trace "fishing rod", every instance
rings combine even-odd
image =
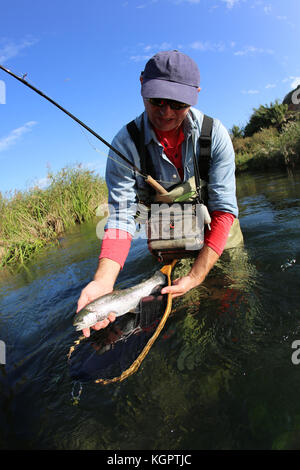
[[[7,73],[40,95],[66,114],[89,132],[119,156],[125,162],[132,167],[132,169],[142,176],[148,184],[160,194],[166,194],[167,192],[156,180],[149,175],[143,172],[138,168],[117,149],[115,148],[92,129],[67,110],[60,105],[51,98],[25,80],[26,74],[22,77],[20,77],[11,71],[0,64],[0,69]]]

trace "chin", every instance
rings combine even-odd
[[[163,131],[169,131],[174,129],[177,127],[177,123],[176,122],[172,120],[173,121],[163,121],[159,120],[155,123],[155,127],[160,130]]]

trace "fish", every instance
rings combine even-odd
[[[108,294],[106,294],[94,300],[81,309],[74,317],[73,324],[77,331],[88,328],[103,320],[108,316],[110,312],[114,312],[117,318],[118,317],[130,312],[137,313],[141,299],[148,296],[159,288],[159,286],[163,286],[167,284],[167,276],[159,270],[154,273],[152,277],[134,286],[120,290],[116,290]]]

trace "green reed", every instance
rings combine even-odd
[[[97,207],[107,200],[107,188],[103,179],[89,170],[85,170],[80,165],[76,167],[66,167],[56,174],[48,172],[48,178],[49,184],[46,189],[34,187],[26,191],[20,191],[4,196],[0,193],[0,266],[13,265],[26,262],[38,251],[50,243],[55,243],[59,235],[75,225],[91,220],[95,217]]]

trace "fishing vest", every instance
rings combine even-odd
[[[194,158],[194,177],[181,184],[177,184],[168,191],[167,195],[156,195],[154,190],[150,188],[152,200],[156,202],[163,203],[156,214],[153,210],[148,212],[146,226],[148,241],[148,247],[151,253],[161,261],[167,262],[174,259],[197,256],[204,243],[204,226],[210,224],[210,216],[207,209],[208,195],[207,186],[209,178],[209,171],[211,159],[211,148],[213,119],[204,114],[200,137],[200,151],[198,156],[195,155],[195,144],[193,140]],[[156,168],[145,144],[144,129],[144,119],[142,118],[140,131],[134,120],[127,124],[127,129],[140,157],[140,168],[144,173],[156,178]],[[243,243],[243,238],[238,219],[235,219],[229,234],[225,249],[234,247]],[[176,227],[180,227],[180,231],[176,233]],[[188,208],[186,217],[186,208]]]

